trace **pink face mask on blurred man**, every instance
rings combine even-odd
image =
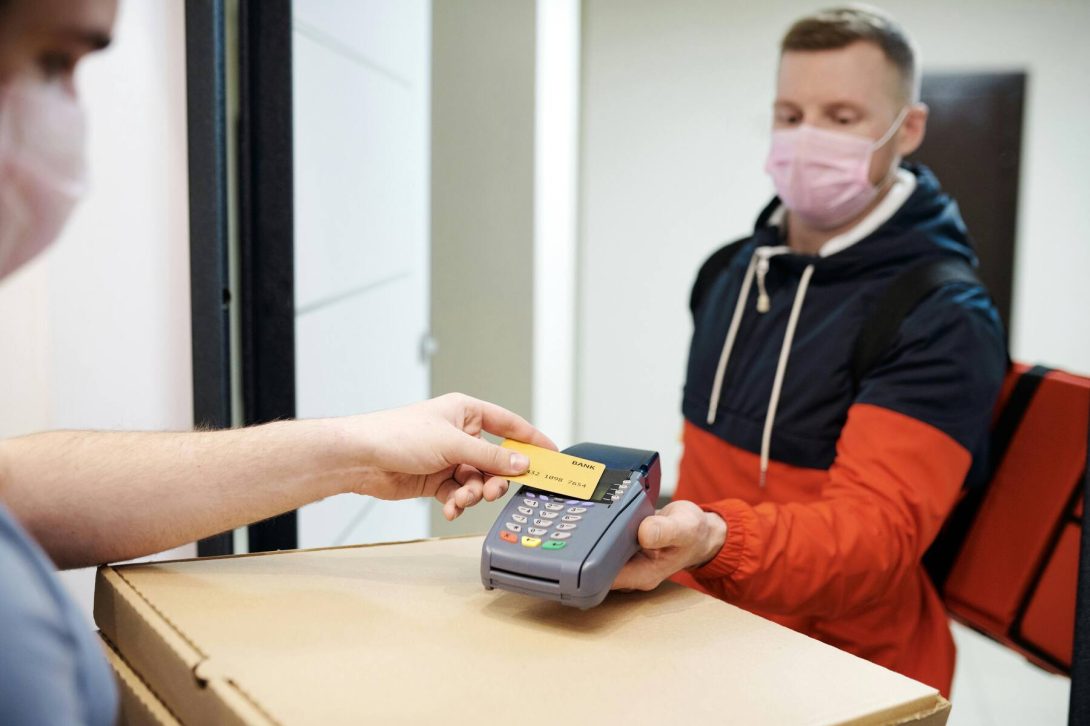
[[[777,193],[786,208],[814,229],[830,229],[840,226],[862,212],[878,196],[879,188],[869,181],[872,154],[889,141],[899,128],[909,109],[905,107],[882,137],[875,141],[854,134],[817,128],[809,124],[773,131],[771,147],[765,169],[772,178]]]
[[[17,78],[0,88],[0,278],[7,276],[48,247],[57,237],[86,186],[85,139],[85,118],[75,96],[61,84],[25,78]]]

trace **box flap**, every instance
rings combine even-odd
[[[101,567],[96,578],[94,617],[103,635],[132,668],[149,685],[164,704],[185,723],[255,724],[272,723],[261,711],[242,694],[236,692],[232,684],[221,678],[202,677],[198,672],[207,660],[206,656],[145,599],[121,574],[121,568]]]

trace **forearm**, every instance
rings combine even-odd
[[[772,613],[836,617],[866,605],[885,594],[917,566],[922,547],[920,534],[912,520],[888,509],[863,502],[846,500],[780,504],[765,503],[753,506],[739,500],[727,500],[703,506],[725,518],[730,533],[717,557],[692,572],[698,583],[717,596],[744,607],[753,607]]]
[[[150,433],[49,432],[0,442],[0,498],[62,568],[122,560],[156,552],[287,511],[303,504],[353,488],[366,470],[364,452],[352,452],[336,419],[277,423],[245,429],[213,432]]]

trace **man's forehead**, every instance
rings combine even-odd
[[[110,41],[118,8],[118,0],[16,0],[13,4],[15,12],[22,16],[23,24],[27,31],[61,37],[71,40],[81,40],[96,48]]]
[[[790,50],[782,53],[777,80],[777,100],[795,103],[822,103],[849,102],[867,106],[887,100],[898,102],[903,93],[901,75],[878,46],[872,43],[861,41],[839,49],[810,51]]]

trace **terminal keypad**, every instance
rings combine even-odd
[[[518,505],[500,532],[500,539],[513,545],[552,552],[562,550],[575,533],[584,514],[594,506],[594,502],[570,499],[529,492],[524,492]],[[623,495],[622,489],[609,492]]]

